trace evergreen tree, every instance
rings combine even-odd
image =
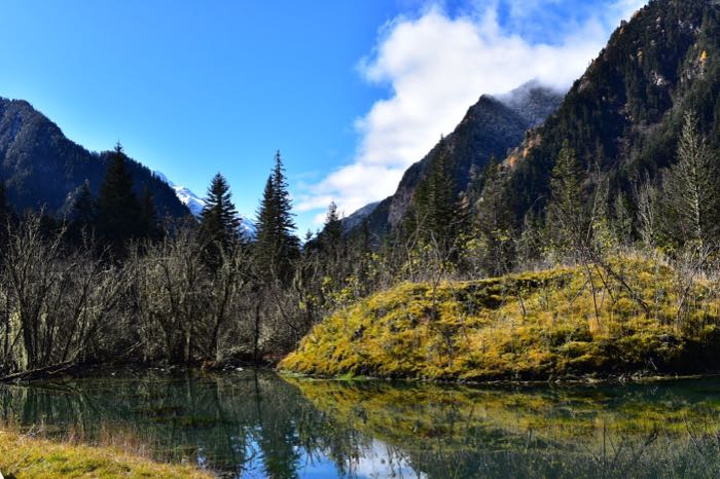
[[[291,203],[281,157],[279,150],[275,157],[275,165],[267,181],[258,213],[256,252],[259,267],[266,275],[267,279],[278,279],[285,284],[289,283],[293,273],[293,261],[299,257],[299,246],[297,238],[291,233],[296,229],[291,212]]]
[[[157,240],[160,236],[160,228],[158,224],[158,217],[154,202],[153,196],[150,191],[147,185],[144,185],[139,203],[139,235],[152,240]]]
[[[511,219],[512,217],[499,165],[492,158],[484,172],[482,193],[475,206],[474,225],[476,233],[482,247],[480,267],[488,274],[494,276],[505,274],[510,268],[514,258],[514,248]]]
[[[458,206],[454,198],[454,182],[449,167],[449,158],[445,139],[442,137],[437,147],[438,154],[430,166],[430,170],[425,179],[417,189],[415,200],[415,213],[419,237],[425,244],[431,241],[436,242],[442,252],[448,252],[454,240],[454,229],[458,219],[455,214]]]
[[[649,175],[646,174],[644,181],[635,189],[635,194],[637,209],[637,217],[638,229],[641,241],[648,251],[654,251],[658,244],[658,240],[660,225],[658,210],[660,192],[658,187],[650,180]]]
[[[81,187],[75,199],[71,215],[71,221],[76,224],[82,227],[95,225],[96,217],[96,205],[91,192],[89,181],[87,179]]]
[[[99,233],[111,246],[115,254],[122,256],[126,253],[126,241],[138,237],[141,232],[139,223],[140,207],[137,197],[133,191],[133,181],[127,168],[126,163],[127,158],[120,144],[118,142],[113,153],[103,182],[100,188],[97,205],[97,211],[98,215],[97,222]]]
[[[554,166],[550,182],[551,200],[548,206],[548,215],[546,223],[549,235],[552,239],[555,247],[559,249],[561,253],[566,253],[576,251],[587,242],[589,231],[586,216],[583,209],[581,184],[580,179],[582,175],[575,151],[569,146],[569,142],[565,141]]]
[[[718,197],[718,174],[714,158],[704,140],[697,132],[697,118],[693,113],[686,114],[677,152],[678,162],[667,171],[664,180],[666,230],[677,242],[694,241],[704,244],[716,236],[719,204]]]
[[[227,250],[240,239],[239,227],[240,223],[240,216],[231,199],[232,194],[226,179],[218,172],[213,178],[205,199],[205,204],[200,215],[201,225],[201,238],[207,257],[211,262],[217,260],[219,256],[219,248]]]
[[[94,236],[97,218],[96,202],[92,195],[88,179],[83,184],[79,189],[75,197],[69,217],[69,224],[68,237],[71,242],[78,246],[82,245],[85,239],[86,235]]]
[[[533,210],[529,210],[523,219],[521,235],[516,240],[515,248],[517,257],[516,264],[523,270],[529,269],[543,259],[544,247],[543,234],[541,221],[537,217]]]
[[[320,235],[323,250],[328,254],[336,258],[340,255],[343,249],[344,238],[344,234],[342,222],[337,211],[337,207],[333,200],[329,205],[323,229]]]

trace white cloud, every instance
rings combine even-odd
[[[390,85],[392,93],[389,98],[377,101],[366,115],[355,122],[359,142],[353,162],[333,172],[317,184],[309,186],[299,198],[298,211],[311,211],[326,207],[332,198],[338,204],[339,210],[349,214],[368,203],[391,195],[407,167],[422,158],[443,134],[449,134],[481,94],[495,94],[507,92],[533,79],[564,89],[581,75],[606,42],[612,30],[646,1],[642,0],[619,0],[592,5],[592,12],[579,20],[571,18],[559,41],[535,42],[516,33],[539,28],[531,22],[542,17],[545,6],[561,4],[564,0],[505,0],[507,16],[502,23],[499,19],[500,0],[496,0],[489,6],[477,6],[462,14],[452,16],[439,6],[430,6],[415,18],[399,17],[383,28],[373,55],[360,63],[359,72],[370,82]],[[544,29],[560,29],[551,23],[542,25]]]

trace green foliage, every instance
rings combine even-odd
[[[240,218],[235,206],[232,202],[230,188],[226,179],[218,172],[213,178],[205,199],[205,203],[200,216],[200,241],[204,245],[203,256],[207,263],[217,267],[222,251],[228,251],[240,238],[239,232]]]
[[[663,180],[665,228],[669,236],[679,244],[691,241],[707,244],[717,237],[720,201],[717,195],[719,183],[715,157],[697,131],[697,117],[689,112],[685,117],[677,152],[678,162],[671,166],[664,176]]]
[[[492,158],[504,158],[509,149],[517,147],[522,141],[526,131],[555,110],[562,100],[562,95],[558,92],[535,85],[525,92],[513,91],[512,100],[502,102],[485,94],[468,111],[465,117],[451,134],[440,140],[425,158],[408,168],[399,184],[396,194],[380,203],[368,218],[372,235],[383,236],[392,230],[405,227],[403,220],[414,214],[412,201],[408,201],[412,196],[423,195],[419,190],[433,172],[444,170],[443,175],[453,183],[452,195],[454,200],[462,193],[471,193],[483,185],[474,182],[473,174],[483,170]],[[478,196],[470,194],[470,201],[474,202]],[[435,184],[440,187],[445,181],[441,181]],[[424,219],[423,215],[411,221]],[[439,225],[442,230],[448,225]]]
[[[142,192],[139,201],[138,230],[142,232],[142,236],[150,240],[157,240],[161,235],[161,229],[158,223],[158,215],[152,193],[150,191],[147,185],[143,185]]]
[[[550,189],[551,172],[565,142],[575,151],[581,170],[589,171],[596,166],[610,182],[609,199],[622,192],[630,194],[631,184],[647,174],[654,180],[660,170],[674,163],[683,116],[686,111],[698,111],[699,132],[712,138],[713,148],[717,148],[717,135],[708,135],[719,123],[715,113],[720,84],[718,56],[720,49],[719,9],[715,3],[697,0],[652,1],[613,34],[607,46],[579,80],[575,83],[558,110],[538,129],[530,134],[525,157],[517,163],[509,188],[515,199],[516,216],[521,219],[527,211],[544,212]],[[592,197],[584,197],[585,202],[592,201]]]
[[[98,231],[105,240],[113,246],[114,253],[121,256],[125,254],[125,244],[128,240],[140,237],[144,234],[137,220],[140,215],[140,206],[137,197],[133,191],[133,181],[126,167],[126,157],[119,143],[116,147],[103,182],[100,187],[97,203],[97,211]]]
[[[257,240],[254,246],[260,272],[270,278],[276,278],[285,284],[289,283],[293,275],[293,261],[299,257],[299,249],[298,240],[292,233],[296,228],[291,210],[292,206],[285,177],[284,168],[279,150],[275,157],[275,165],[265,187],[260,207],[257,214]]]
[[[551,200],[548,206],[547,221],[547,227],[554,246],[566,254],[582,248],[587,241],[589,233],[588,222],[585,214],[581,188],[582,175],[575,152],[567,141],[565,141],[553,168],[550,183]]]
[[[420,183],[415,193],[414,202],[414,212],[419,241],[424,244],[435,243],[441,251],[448,251],[454,240],[454,228],[458,222],[457,216],[457,202],[455,196],[455,185],[449,163],[449,152],[446,142],[443,137],[437,147],[437,156],[430,165],[427,175]]]
[[[345,245],[344,230],[342,223],[337,211],[337,205],[332,201],[328,209],[323,229],[319,237],[321,243],[321,247],[327,257],[335,261],[339,261],[344,254]]]
[[[97,219],[96,202],[92,195],[89,182],[85,181],[79,191],[73,204],[73,209],[70,218],[72,222],[81,227],[93,226]]]
[[[8,199],[13,208],[20,213],[29,209],[36,211],[42,208],[45,214],[56,217],[71,217],[76,194],[86,180],[91,184],[93,197],[97,197],[99,188],[114,154],[110,152],[96,153],[90,152],[66,138],[58,127],[25,101],[0,99],[0,154],[0,177],[6,181]],[[126,166],[136,185],[147,185],[153,197],[155,206],[161,219],[168,215],[174,218],[181,218],[189,212],[176,196],[174,190],[147,168],[132,159],[126,159]],[[134,193],[141,194],[139,187]]]
[[[513,242],[514,230],[505,179],[497,163],[492,158],[483,174],[483,179],[484,186],[475,206],[474,223],[475,235],[479,243],[474,246],[474,254],[480,261],[480,271],[486,275],[497,276],[505,273],[512,267],[515,248]]]

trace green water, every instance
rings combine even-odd
[[[587,387],[492,387],[478,388],[416,384],[396,384],[380,381],[353,383],[283,379],[274,374],[248,370],[216,374],[154,370],[136,372],[125,370],[90,374],[80,378],[23,385],[0,385],[0,414],[8,421],[44,435],[77,436],[90,443],[104,437],[127,437],[149,448],[157,459],[195,462],[228,477],[253,478],[359,478],[392,477],[398,478],[673,477],[720,477],[720,380],[677,381],[651,385]]]

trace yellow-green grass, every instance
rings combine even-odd
[[[667,266],[644,260],[624,258],[612,262],[611,269],[595,267],[559,268],[541,272],[530,272],[492,279],[467,282],[447,282],[436,285],[407,283],[374,295],[326,318],[303,339],[297,350],[281,361],[280,370],[320,376],[358,375],[449,380],[529,379],[569,378],[590,375],[609,376],[638,372],[663,373],[699,371],[717,367],[720,359],[713,351],[720,343],[720,302],[717,285],[707,280],[693,282],[689,288],[680,275]]]
[[[69,444],[30,437],[10,431],[0,430],[0,472],[7,478],[23,479],[78,478],[181,478],[210,478],[215,476],[189,465],[160,464],[145,458],[136,457],[111,448],[101,448]]]

